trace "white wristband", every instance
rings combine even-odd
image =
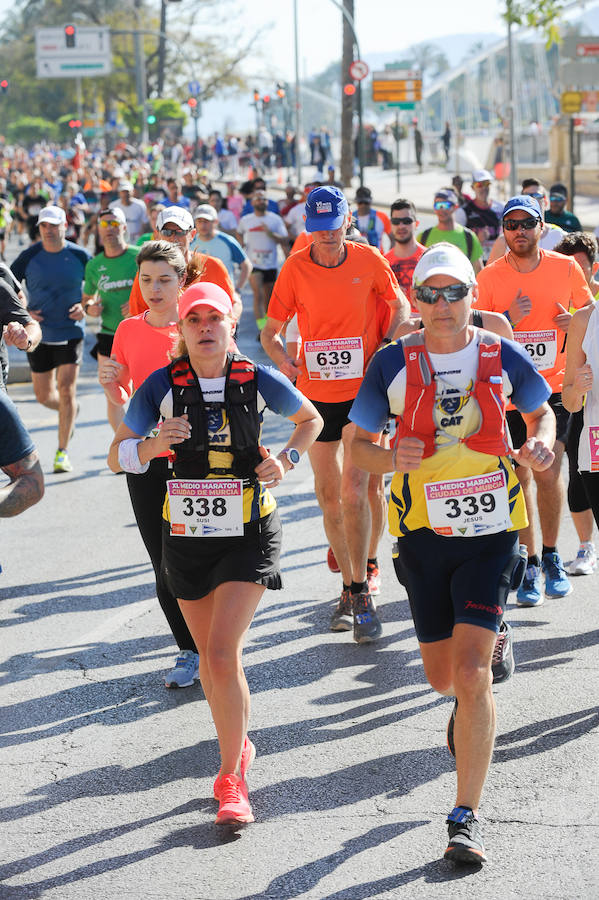
[[[122,470],[134,474],[144,474],[149,469],[149,462],[141,464],[138,453],[138,446],[143,440],[132,438],[123,440],[119,445],[118,450],[118,459]]]

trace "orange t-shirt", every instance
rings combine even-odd
[[[146,378],[156,370],[170,363],[169,353],[173,351],[179,335],[176,324],[161,328],[148,325],[145,312],[139,315],[128,318],[120,322],[116,330],[110,357],[125,367],[120,374],[118,381],[130,397],[133,390],[137,390]]]
[[[200,277],[196,279],[194,283],[198,281],[210,282],[219,285],[231,298],[234,303],[234,287],[225,265],[220,259],[204,254],[195,253],[196,257],[201,255],[201,263],[203,263],[204,268]],[[129,303],[130,315],[134,316],[138,315],[148,309],[141,293],[138,274],[136,274],[130,294]]]
[[[541,249],[541,260],[536,269],[528,273],[518,272],[508,261],[507,254],[484,268],[477,276],[479,296],[473,305],[479,309],[502,313],[506,311],[518,293],[531,298],[532,311],[513,327],[514,339],[529,353],[536,368],[546,378],[554,394],[561,392],[566,358],[566,334],[558,328],[554,320],[555,316],[561,313],[558,303],[567,311],[571,307],[578,309],[588,304],[593,299],[579,264],[572,257]]]
[[[324,267],[312,262],[310,245],[289,256],[279,273],[268,308],[268,316],[280,322],[287,322],[297,313],[299,331],[302,337],[301,370],[297,380],[297,388],[310,399],[325,402],[341,402],[353,399],[358,392],[366,366],[379,345],[391,318],[391,303],[398,298],[398,284],[388,263],[376,248],[347,241],[347,255],[343,263],[333,268]]]

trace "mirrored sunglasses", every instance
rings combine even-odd
[[[532,230],[540,223],[539,219],[531,216],[524,219],[504,219],[503,224],[503,228],[508,231],[515,231],[521,228],[525,230]]]
[[[440,296],[444,297],[448,303],[458,302],[466,297],[470,290],[470,285],[462,284],[456,284],[438,288],[426,286],[420,286],[413,289],[418,300],[426,304],[432,304],[436,303]]]

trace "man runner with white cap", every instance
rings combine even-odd
[[[555,418],[546,402],[551,390],[523,351],[513,342],[470,325],[470,306],[477,289],[473,268],[464,255],[452,244],[442,243],[428,249],[417,263],[413,278],[413,294],[424,328],[384,348],[373,358],[348,417],[357,426],[352,448],[353,463],[371,473],[392,473],[389,518],[391,532],[397,537],[400,549],[395,564],[398,578],[407,590],[426,677],[436,692],[456,698],[448,729],[448,745],[457,762],[457,791],[455,804],[447,819],[449,839],[444,857],[455,862],[481,864],[486,858],[478,817],[479,803],[492,755],[495,731],[495,706],[492,691],[492,664],[496,639],[510,587],[522,576],[523,565],[518,553],[518,531],[526,522],[526,506],[509,454],[522,465],[542,470],[552,465]],[[507,395],[521,409],[528,435],[520,451],[510,451],[505,418]],[[397,440],[392,451],[378,446],[379,435],[390,414],[397,417]]]
[[[37,218],[41,239],[23,251],[12,264],[11,269],[18,281],[25,282],[28,298],[28,311],[32,318],[40,323],[42,334],[41,343],[28,353],[35,396],[41,404],[58,412],[58,447],[54,461],[54,472],[69,472],[73,469],[66,450],[74,429],[74,423],[77,411],[76,383],[83,350],[85,314],[81,302],[85,267],[91,256],[87,250],[66,240],[66,217],[63,208],[51,205],[41,210]]]

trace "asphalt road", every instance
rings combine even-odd
[[[215,735],[200,687],[167,692],[161,676],[173,663],[175,648],[155,598],[151,571],[131,513],[124,477],[111,475],[104,461],[111,437],[92,359],[87,354],[80,386],[81,411],[70,451],[74,472],[52,475],[57,416],[35,404],[29,383],[9,387],[38,445],[46,477],[46,496],[38,506],[0,525],[0,623],[2,627],[1,898],[243,900],[404,898],[518,897],[569,900],[599,897],[597,647],[599,641],[597,576],[577,578],[573,595],[532,610],[509,605],[507,617],[514,627],[517,668],[512,681],[497,687],[498,737],[481,813],[490,863],[480,871],[455,869],[441,859],[446,837],[444,818],[454,804],[455,768],[445,746],[445,728],[452,704],[434,693],[425,682],[404,591],[393,576],[388,535],[381,544],[383,638],[375,645],[355,646],[350,635],[328,632],[328,619],[340,584],[324,564],[327,546],[306,460],[287,478],[278,493],[284,532],[284,591],[266,594],[249,634],[244,660],[253,698],[250,734],[259,751],[248,781],[257,822],[237,836],[225,836],[212,824],[216,810],[210,788],[219,763]],[[285,420],[267,419],[264,443],[278,449],[289,431]],[[575,554],[578,542],[568,516],[559,545],[567,561]],[[250,324],[241,349],[261,359]]]

